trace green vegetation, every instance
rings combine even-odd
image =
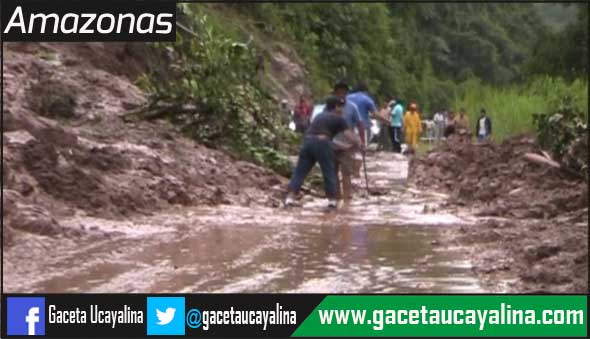
[[[466,107],[474,119],[480,107],[486,107],[494,122],[494,135],[499,139],[525,132],[536,132],[540,145],[551,151],[553,156],[571,169],[583,174],[588,180],[588,19],[588,4],[578,4],[576,17],[560,30],[543,31],[533,46],[533,55],[525,65],[523,72],[534,80],[501,87],[494,87],[473,81],[460,86],[461,94],[456,96],[455,105]]]
[[[187,31],[178,31],[175,44],[161,43],[154,46],[160,53],[171,61],[161,66],[140,80],[140,85],[151,94],[150,108],[143,111],[147,118],[156,114],[167,118],[180,125],[185,133],[208,146],[227,148],[243,158],[267,165],[280,173],[287,174],[290,170],[290,165],[286,156],[285,141],[295,138],[289,131],[281,127],[279,114],[274,113],[275,104],[261,87],[257,79],[256,60],[256,51],[252,46],[229,38],[217,32],[209,23],[207,17],[193,13],[189,5],[180,7],[184,15],[183,24],[189,27]]]
[[[298,51],[303,55],[310,71],[312,87],[316,93],[326,93],[334,80],[344,78],[354,83],[359,80],[368,80],[372,93],[382,102],[392,95],[418,100],[427,112],[449,105],[457,83],[476,77],[489,84],[505,85],[523,78],[524,61],[529,57],[535,37],[545,29],[532,6],[523,4],[450,4],[446,3],[426,4],[387,4],[373,3],[329,4],[309,3],[305,4],[270,4],[249,7],[245,12],[257,18],[262,18],[275,34],[295,42]]]
[[[496,141],[515,134],[543,129],[533,115],[563,112],[565,107],[588,118],[588,8],[586,4],[552,6],[563,10],[553,16],[548,6],[511,3],[234,3],[230,4],[179,4],[179,21],[195,33],[180,31],[176,44],[158,44],[158,51],[166,61],[141,81],[152,95],[151,111],[165,112],[165,116],[181,125],[188,134],[207,145],[228,148],[241,157],[264,163],[287,174],[289,167],[285,154],[293,151],[298,138],[282,124],[276,102],[269,95],[276,83],[268,66],[273,52],[279,45],[295,51],[307,70],[306,84],[317,98],[325,97],[335,80],[344,79],[353,84],[360,80],[367,80],[372,95],[382,104],[393,95],[418,102],[425,117],[429,118],[435,110],[465,108],[474,123],[482,106],[492,116]]]
[[[534,3],[535,9],[541,19],[552,31],[557,32],[561,31],[568,25],[574,21],[580,9],[579,6],[566,3]]]
[[[569,24],[561,31],[554,33],[552,32],[541,34],[533,47],[534,57],[530,59],[526,66],[528,74],[541,74],[562,77],[571,81],[577,78],[583,78],[588,79],[588,29],[589,25],[588,18],[588,4],[578,4],[579,8],[578,14],[576,20]]]
[[[513,135],[535,131],[533,120],[534,115],[541,113],[545,114],[566,111],[572,111],[588,117],[588,83],[582,80],[577,80],[570,83],[558,78],[552,78],[547,76],[536,79],[528,84],[498,88],[483,84],[477,80],[469,81],[459,86],[458,91],[463,93],[455,98],[453,106],[456,110],[464,107],[470,116],[470,120],[474,123],[478,116],[481,108],[485,108],[493,123],[494,138],[498,141]]]

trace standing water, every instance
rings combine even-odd
[[[82,224],[106,231],[109,237],[74,239],[52,239],[32,235],[4,252],[4,289],[8,292],[188,292],[317,292],[348,293],[483,292],[468,261],[461,249],[436,246],[444,229],[466,223],[462,219],[446,213],[434,212],[424,213],[425,205],[432,206],[443,201],[440,195],[410,192],[403,187],[409,166],[405,157],[378,152],[369,159],[368,171],[371,188],[388,193],[380,196],[370,196],[365,193],[363,179],[356,179],[359,192],[352,203],[337,210],[326,210],[326,200],[309,197],[304,198],[302,207],[285,209],[258,207],[222,206],[177,209],[127,222],[82,217],[72,218],[67,222],[73,227]]]

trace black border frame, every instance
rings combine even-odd
[[[314,1],[298,0],[273,1],[265,0],[226,1],[220,0],[198,1],[182,0],[178,1],[172,0],[168,0],[178,3],[282,3],[307,3],[311,2],[324,3],[347,3],[351,2],[362,3],[386,3],[394,1],[375,1],[371,0],[349,1],[341,1],[319,0]],[[590,2],[577,0],[556,1],[544,0],[519,0],[515,1],[499,0],[486,1],[482,0],[471,1],[467,0],[435,1],[422,0],[406,1],[395,1],[402,3],[435,3],[439,2],[452,3],[557,3],[586,3],[590,13]],[[4,113],[3,109],[4,95],[4,41],[2,37],[3,32],[0,29],[0,88],[2,88],[0,95],[0,130],[4,133]],[[4,295],[3,273],[4,269],[3,243],[4,229],[4,219],[2,217],[0,235],[0,247],[2,251],[0,255],[1,264],[0,279],[0,295]],[[540,293],[488,293],[449,293],[453,295],[503,295],[507,296],[516,295],[549,295]],[[387,294],[365,294],[339,293],[336,295],[443,295],[450,295],[442,293],[429,293],[397,294],[393,293]],[[32,296],[41,295],[46,296],[61,293],[53,293],[37,294],[16,293],[12,295]],[[590,289],[587,289],[586,294],[569,293],[549,294],[552,295],[581,295],[590,296]],[[3,190],[0,194],[0,207],[4,208]],[[1,149],[0,154],[3,156],[4,147],[3,138],[0,142]],[[110,295],[120,295],[125,293],[104,293]],[[587,238],[588,247],[590,247],[590,237]],[[157,294],[162,296],[179,294]],[[241,293],[244,294],[265,294],[263,293]],[[0,13],[2,10],[2,1],[0,1]],[[3,176],[0,180],[4,188]],[[590,282],[590,271],[587,278]],[[590,209],[587,214],[590,218]],[[337,338],[335,337],[322,337],[325,338]],[[495,338],[507,338],[505,337],[492,337]],[[312,294],[322,294],[320,293],[309,293]],[[590,32],[590,22],[588,29]],[[587,305],[590,306],[590,300]],[[588,140],[590,144],[590,136]],[[0,313],[4,311],[0,309]],[[158,338],[154,336],[152,338]]]

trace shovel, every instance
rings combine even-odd
[[[362,153],[362,157],[364,172],[366,186],[367,194],[371,195],[371,192],[369,188],[368,178],[366,160],[366,151],[364,150],[360,153]]]
[[[366,150],[362,150],[361,152],[362,156],[362,163],[364,170],[365,181],[367,193],[369,195],[382,195],[387,194],[386,192],[376,191],[371,191],[369,187],[368,176],[366,162]],[[332,142],[336,148],[337,149],[349,150],[352,146],[348,144],[337,141],[332,141]]]
[[[364,150],[360,153],[362,154],[362,159],[364,171],[365,181],[367,193],[368,195],[379,196],[388,194],[388,190],[377,190],[379,189],[370,190],[367,170],[366,159],[366,150]]]

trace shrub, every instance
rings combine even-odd
[[[550,150],[556,158],[560,160],[571,169],[582,173],[588,180],[588,134],[587,115],[578,110],[571,95],[566,94],[560,99],[553,98],[552,104],[554,105],[552,111],[558,113],[540,113],[534,115],[534,121],[537,131],[538,140],[540,145]]]
[[[278,106],[262,88],[257,79],[256,61],[257,51],[249,44],[240,42],[214,30],[208,22],[207,17],[191,11],[189,6],[179,6],[182,10],[187,11],[184,24],[195,33],[177,33],[176,43],[161,43],[154,45],[158,50],[170,56],[170,62],[161,72],[153,72],[141,78],[140,84],[150,95],[152,109],[163,110],[165,116],[182,127],[183,131],[193,138],[211,147],[227,145],[240,157],[266,165],[284,174],[289,168],[287,158],[283,155],[282,140],[290,140],[286,135],[292,132],[281,126]]]

